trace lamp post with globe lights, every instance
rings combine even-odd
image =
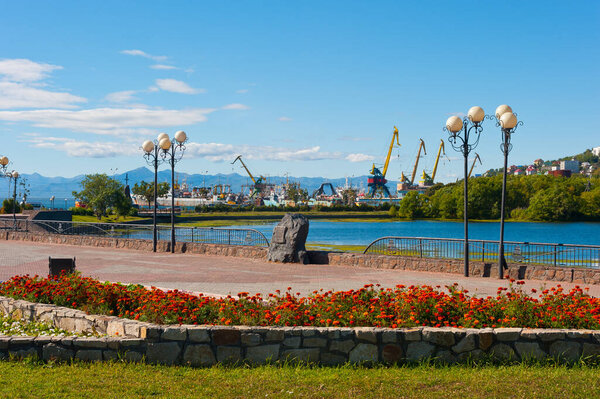
[[[3,174],[6,174],[6,170],[9,164],[10,163],[8,158],[6,156],[2,156],[1,158],[0,156],[0,169],[1,169]]]
[[[483,128],[481,125],[484,120],[490,118],[480,106],[474,106],[469,109],[467,116],[462,119],[456,116],[451,116],[447,121],[444,130],[449,133],[448,141],[456,151],[461,152],[464,157],[464,209],[463,213],[464,219],[464,276],[469,277],[469,254],[468,231],[468,158],[469,154],[477,145]]]
[[[501,204],[500,236],[499,249],[498,271],[500,280],[504,278],[504,268],[507,267],[504,255],[504,228],[505,208],[506,192],[507,170],[507,165],[508,155],[512,148],[511,139],[512,134],[515,132],[518,126],[523,124],[523,122],[517,120],[517,116],[512,110],[510,106],[504,104],[497,107],[495,114],[497,125],[501,128],[502,137],[501,150],[504,156],[503,181],[502,187]]]
[[[16,209],[17,205],[16,201],[17,191],[17,181],[19,177],[19,173],[17,171],[13,171],[10,173],[10,177],[14,180],[13,203],[13,220],[14,228],[15,232],[17,230]]]
[[[177,131],[171,141],[166,133],[162,133],[159,136],[159,145],[162,151],[161,155],[164,161],[165,160],[170,164],[171,168],[171,252],[174,253],[176,241],[175,232],[175,213],[174,209],[175,203],[175,174],[174,172],[176,163],[180,161],[185,150],[185,144],[187,141],[187,134],[183,131]]]
[[[144,152],[144,157],[147,163],[154,168],[154,194],[153,223],[153,252],[156,252],[157,248],[157,239],[158,241],[157,232],[157,183],[158,167],[161,162],[159,154],[160,147],[158,145],[160,141],[167,134],[161,133],[158,137],[154,142],[149,140],[144,141],[142,145],[142,149]]]

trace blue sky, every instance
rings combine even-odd
[[[552,159],[600,145],[597,123],[600,100],[599,52],[600,34],[600,3],[593,1],[569,2],[397,1],[304,1],[154,1],[40,2],[4,2],[0,28],[0,127],[4,154],[13,161],[12,167],[24,173],[38,172],[50,176],[129,170],[145,165],[139,146],[143,140],[184,129],[191,140],[179,170],[192,173],[243,172],[229,163],[240,153],[255,174],[338,177],[368,174],[371,163],[383,164],[394,124],[399,128],[402,147],[395,151],[387,177],[394,179],[411,171],[420,137],[425,140],[429,152],[420,166],[431,170],[446,119],[479,104],[491,115],[498,104],[508,103],[525,123],[514,137],[509,163],[527,163],[537,158]],[[500,133],[493,123],[487,122],[477,151],[484,162],[477,172],[501,166]],[[437,176],[443,181],[453,181],[463,172],[460,156],[447,145],[448,160],[443,161]]]

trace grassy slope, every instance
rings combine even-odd
[[[255,398],[259,397],[314,398],[371,398],[407,397],[416,398],[450,397],[486,398],[490,397],[565,398],[592,398],[600,395],[600,381],[597,368],[589,367],[529,366],[485,366],[474,368],[466,366],[438,367],[428,366],[379,368],[316,368],[288,366],[268,366],[253,368],[232,368],[218,367],[199,369],[116,363],[103,364],[41,365],[24,362],[4,362],[0,363],[0,398],[31,397],[57,398],[148,397],[188,398],[193,397],[218,397]]]

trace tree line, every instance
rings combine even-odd
[[[600,220],[600,178],[594,177],[590,179],[583,176],[574,176],[567,178],[548,175],[532,175],[530,176],[508,176],[505,209],[505,216],[515,220],[534,221],[543,221]],[[462,219],[464,201],[463,194],[464,184],[462,180],[448,185],[437,184],[429,188],[423,194],[413,191],[408,192],[398,206],[390,208],[390,214],[395,217],[410,218]],[[468,190],[469,219],[492,220],[500,218],[502,181],[502,175],[495,176],[470,178]]]

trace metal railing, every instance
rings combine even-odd
[[[152,240],[153,234],[153,225],[131,224],[101,223],[37,220],[17,220],[16,230],[29,232],[68,235],[92,236]],[[256,246],[269,247],[269,240],[260,232],[253,229],[241,229],[198,227],[175,227],[175,237],[177,242],[194,242],[215,244]],[[157,225],[158,239],[170,241],[171,237],[171,230],[170,226]],[[0,220],[0,230],[15,230],[14,220]]]
[[[518,242],[505,241],[504,250],[506,261],[512,263],[593,268],[600,268],[600,246],[550,243]],[[416,237],[395,237],[391,236],[377,239],[367,246],[363,254],[374,254],[444,259],[464,259],[464,239]],[[469,259],[474,261],[489,262],[498,262],[499,241],[479,240],[469,239]]]

